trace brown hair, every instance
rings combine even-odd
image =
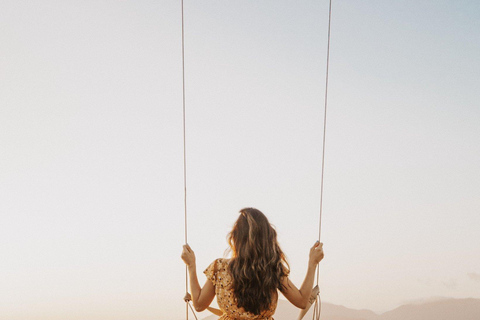
[[[241,213],[228,237],[228,241],[233,254],[232,258],[229,265],[229,270],[233,279],[233,288],[238,307],[242,307],[247,311],[257,315],[263,311],[268,310],[273,301],[276,297],[277,289],[283,290],[281,279],[289,274],[289,266],[285,256],[280,247],[277,241],[277,235],[275,229],[272,227],[267,218],[261,211],[253,208],[245,208],[239,211]]]

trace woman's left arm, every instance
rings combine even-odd
[[[183,251],[181,256],[187,267],[190,280],[190,287],[192,300],[195,310],[199,312],[204,310],[210,305],[213,300],[215,296],[215,289],[213,284],[208,278],[202,289],[198,281],[196,270],[196,262],[195,255],[193,251],[188,244],[183,246]]]

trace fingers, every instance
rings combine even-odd
[[[187,266],[191,266],[195,264],[195,255],[193,251],[188,244],[184,244],[186,245],[183,245],[183,249],[181,254],[181,258],[185,263]]]
[[[312,248],[313,249],[322,249],[323,247],[323,243],[318,241],[317,240]]]
[[[323,256],[324,255],[323,248],[323,243],[318,241],[317,241],[312,249],[311,248],[312,253]]]

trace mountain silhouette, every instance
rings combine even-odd
[[[380,315],[376,320],[480,320],[480,299],[444,299],[440,301],[411,305],[404,305]]]
[[[445,298],[441,300],[425,302],[425,303],[418,302],[410,304],[406,304],[387,312],[381,314],[377,314],[370,310],[364,309],[360,310],[348,308],[340,305],[322,302],[321,316],[321,320],[480,320],[480,299],[459,299]],[[296,320],[299,313],[298,309],[285,300],[279,300],[276,312],[274,316],[274,320]],[[205,320],[215,320],[219,318],[214,314],[203,319]],[[313,310],[311,309],[303,319],[311,319]]]

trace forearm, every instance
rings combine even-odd
[[[315,272],[317,265],[309,262],[307,272],[304,280],[299,290],[302,297],[302,298],[306,304],[307,303],[310,297],[312,290],[315,276]]]
[[[194,306],[197,306],[197,303],[200,296],[201,291],[201,287],[198,281],[196,270],[196,265],[194,264],[190,266],[188,266],[188,270],[190,282],[190,288],[192,300]]]

